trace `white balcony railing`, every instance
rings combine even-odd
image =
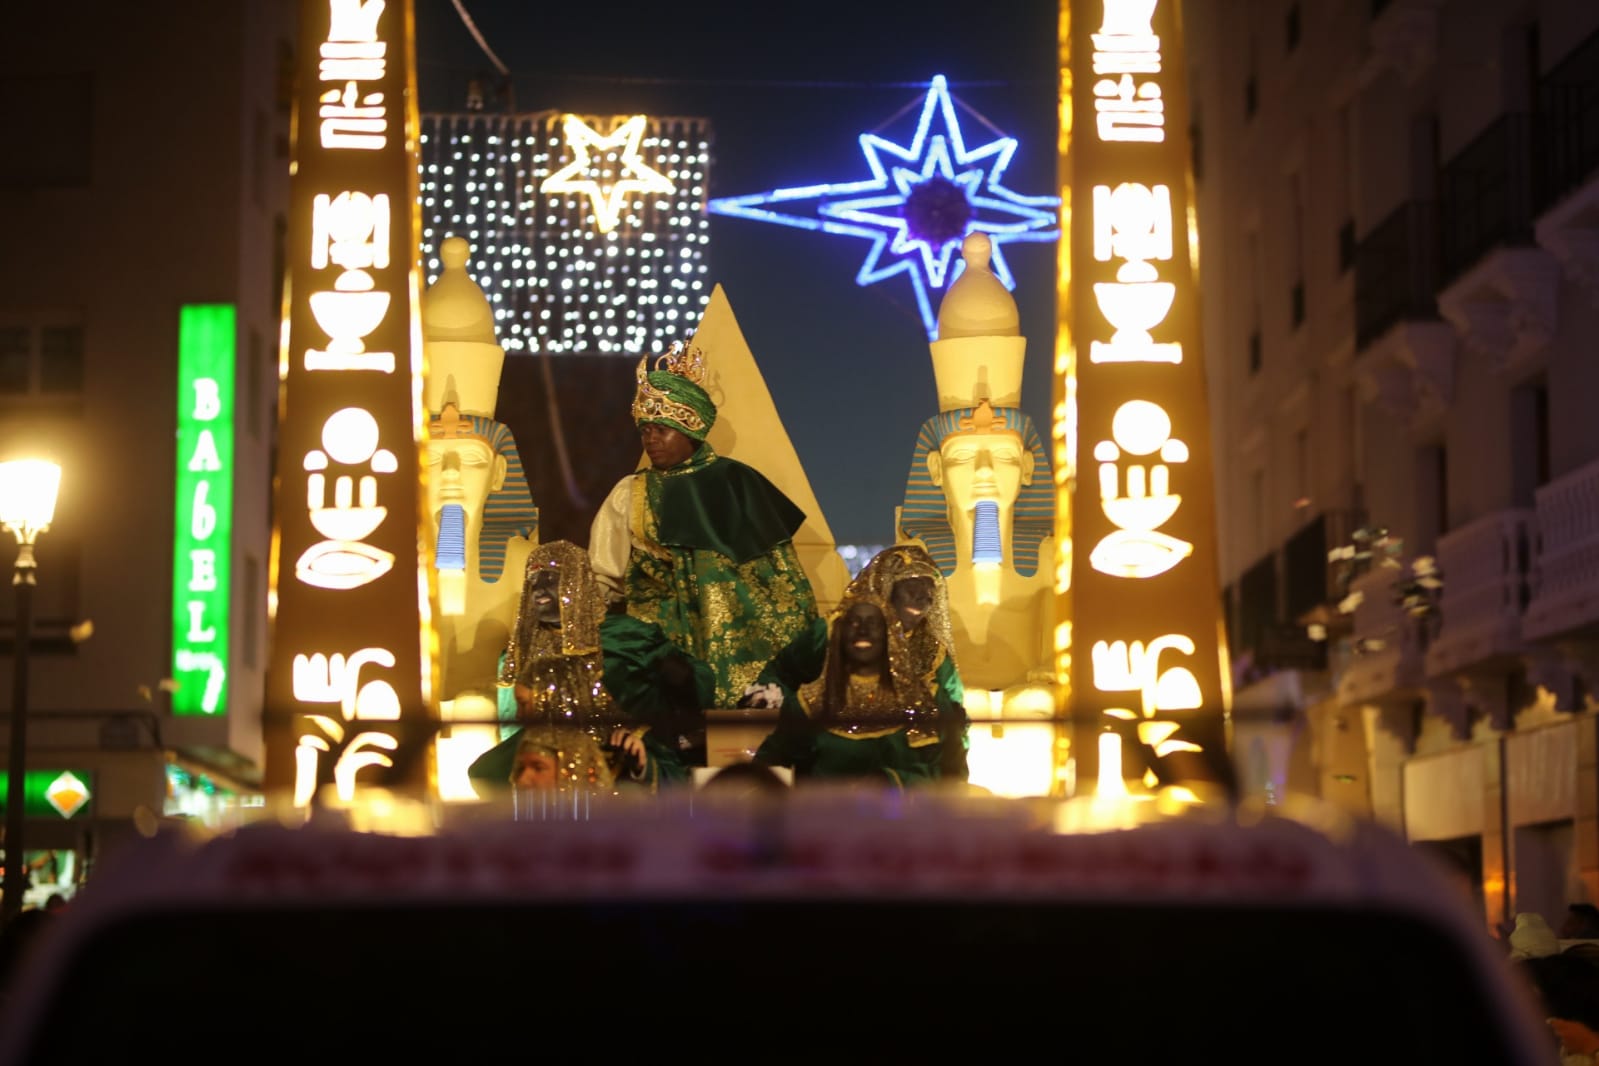
[[[1514,654],[1521,649],[1521,616],[1527,601],[1527,572],[1529,568],[1534,515],[1527,509],[1509,509],[1488,514],[1439,538],[1437,561],[1442,576],[1441,629],[1425,655],[1428,677],[1446,676],[1497,656]]]
[[[1548,638],[1599,621],[1599,461],[1595,461],[1536,490],[1536,547],[1531,578],[1531,600],[1523,620],[1523,635],[1530,639]]]

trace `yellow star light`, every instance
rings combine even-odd
[[[634,193],[671,193],[675,187],[669,178],[644,163],[639,154],[645,127],[645,115],[635,115],[604,137],[574,114],[564,117],[564,137],[576,156],[572,163],[546,178],[540,187],[541,193],[575,193],[589,195],[593,204],[596,223],[600,233],[608,233],[616,227],[625,198]],[[590,152],[620,149],[616,170],[617,180],[606,182],[603,177],[589,175],[593,160]]]

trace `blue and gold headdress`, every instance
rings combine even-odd
[[[957,562],[954,533],[949,522],[946,498],[941,487],[933,484],[927,464],[929,452],[938,452],[945,438],[969,430],[978,409],[970,407],[943,412],[926,420],[921,427],[909,472],[899,525],[906,536],[920,539],[946,578],[956,572]],[[1035,462],[1031,483],[1021,486],[1012,514],[1012,544],[1005,546],[1005,558],[1021,576],[1030,577],[1038,571],[1040,543],[1054,532],[1053,486],[1048,458],[1031,418],[1018,407],[991,408],[992,428],[1016,431]]]

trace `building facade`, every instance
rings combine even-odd
[[[1247,791],[1309,790],[1402,829],[1410,840],[1461,862],[1479,883],[1490,923],[1529,909],[1558,920],[1567,902],[1599,900],[1599,779],[1594,762],[1599,675],[1599,423],[1586,409],[1599,381],[1599,8],[1582,0],[1189,0],[1185,14],[1191,68],[1204,321],[1216,434],[1221,564],[1235,671],[1234,747]]]
[[[260,770],[270,495],[294,42],[294,5],[288,0],[168,3],[156,18],[139,6],[93,1],[64,16],[46,7],[14,11],[0,46],[0,114],[10,145],[0,156],[0,216],[10,251],[0,258],[0,449],[9,457],[40,453],[62,464],[62,486],[55,523],[40,539],[28,686],[30,772],[69,769],[88,775],[89,798],[71,818],[29,818],[26,847],[68,849],[87,859],[133,824],[171,813],[222,819],[252,794]],[[0,597],[0,676],[10,692],[16,631],[14,596]],[[8,569],[17,547],[8,535],[0,550]]]

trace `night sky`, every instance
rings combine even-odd
[[[871,130],[908,144],[927,82],[938,73],[948,77],[968,146],[996,136],[971,110],[1020,142],[1004,181],[1020,195],[1048,195],[1055,191],[1057,3],[1021,0],[989,5],[950,2],[765,5],[721,1],[686,4],[552,3],[523,0],[462,0],[465,9],[513,77],[515,109],[709,117],[714,135],[710,198],[759,193],[775,188],[870,178],[857,136]],[[902,275],[862,288],[853,282],[871,242],[743,219],[711,216],[710,283],[723,285],[838,543],[889,543],[918,428],[937,408],[928,349],[910,284]],[[423,110],[460,110],[470,77],[497,74],[449,0],[416,0],[420,94]],[[1016,278],[1022,331],[1028,340],[1023,406],[1048,438],[1055,244],[1008,243],[1004,251]]]

